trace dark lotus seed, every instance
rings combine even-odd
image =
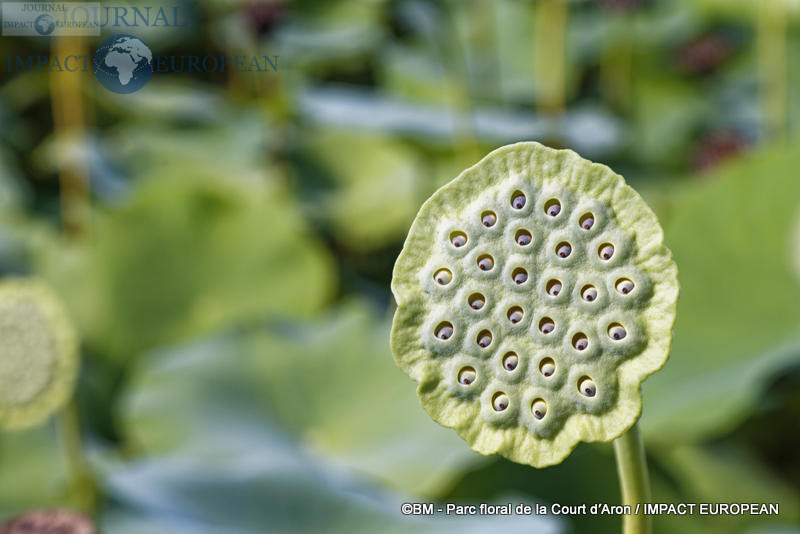
[[[451,242],[454,247],[459,248],[465,245],[467,241],[467,235],[462,232],[453,232],[450,236]]]
[[[623,339],[626,337],[627,333],[624,327],[618,323],[614,323],[609,326],[608,335],[613,339],[618,341]]]
[[[533,401],[531,408],[533,414],[536,419],[542,419],[546,414],[547,410],[547,406],[543,399],[537,399]]]
[[[509,352],[504,356],[503,361],[503,367],[508,371],[512,371],[516,369],[519,363],[519,359],[517,355],[513,352]]]
[[[505,411],[508,407],[510,402],[506,394],[502,392],[498,392],[493,396],[492,403],[493,409],[498,412]]]
[[[449,270],[445,269],[440,269],[435,273],[434,278],[437,283],[441,285],[446,285],[450,283],[452,279],[452,274]]]
[[[513,324],[517,324],[523,319],[524,313],[521,307],[513,307],[508,310],[507,315],[509,321]]]
[[[492,340],[492,334],[487,330],[483,330],[478,334],[477,343],[481,348],[486,348],[491,344]]]
[[[483,255],[478,258],[478,267],[483,271],[488,271],[492,269],[494,265],[494,262],[491,256]]]
[[[561,210],[561,206],[559,201],[555,199],[551,199],[546,203],[545,207],[545,211],[548,216],[554,217],[558,215]]]
[[[626,278],[622,278],[616,281],[616,288],[621,294],[626,295],[630,293],[634,288],[634,283],[630,280]]]
[[[482,215],[482,224],[486,227],[490,227],[494,226],[497,220],[496,215],[492,212],[484,212]]]
[[[513,281],[518,285],[523,283],[527,281],[528,275],[525,270],[521,268],[516,268],[512,274]]]
[[[579,391],[584,395],[588,397],[595,397],[597,389],[595,383],[588,377],[583,377],[579,380],[578,387]]]
[[[572,250],[570,244],[565,242],[557,244],[556,254],[561,258],[566,258],[570,255]]]
[[[549,295],[554,297],[559,295],[562,290],[562,283],[558,280],[553,279],[548,282],[547,287],[547,292]]]
[[[514,193],[511,204],[514,209],[520,210],[525,206],[526,202],[526,198],[524,194],[518,191]]]
[[[471,308],[475,310],[480,310],[485,304],[485,298],[482,294],[474,293],[469,296],[468,301]]]
[[[550,358],[544,358],[540,363],[539,367],[541,374],[545,377],[549,377],[553,375],[555,371],[555,362]]]
[[[577,351],[582,351],[588,348],[589,343],[587,338],[583,333],[579,333],[574,336],[572,342],[573,342],[573,346]]]
[[[546,335],[554,331],[555,327],[555,324],[551,318],[545,317],[540,321],[539,326],[541,332]]]
[[[453,332],[453,325],[447,322],[439,324],[436,329],[435,333],[436,337],[443,340],[447,340],[452,336]]]
[[[471,367],[465,367],[460,370],[458,377],[458,382],[463,385],[468,385],[474,382],[477,375],[475,369]]]
[[[582,288],[581,294],[583,299],[588,302],[592,302],[596,299],[598,294],[596,288],[590,285],[587,285]]]
[[[606,261],[611,259],[615,251],[614,246],[608,243],[606,243],[600,246],[599,255],[602,259]]]
[[[583,230],[590,230],[594,226],[595,220],[593,214],[589,213],[585,213],[581,218],[579,222],[580,226]]]
[[[530,244],[532,240],[531,234],[526,230],[520,230],[516,233],[515,237],[517,244],[521,246],[526,246]]]

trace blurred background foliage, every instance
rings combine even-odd
[[[582,443],[562,465],[539,470],[474,454],[453,432],[436,426],[419,407],[412,382],[395,367],[388,346],[391,270],[410,222],[426,197],[494,147],[523,139],[573,149],[624,174],[657,211],[680,269],[682,289],[673,352],[666,368],[644,384],[644,426],[656,502],[778,502],[780,517],[661,516],[654,519],[657,533],[797,532],[800,527],[800,145],[800,4],[795,0],[385,0],[328,2],[213,1],[185,4],[193,22],[186,29],[139,32],[155,54],[279,54],[278,73],[160,74],[131,96],[110,94],[88,73],[0,72],[0,274],[40,275],[59,291],[82,331],[83,361],[76,401],[81,441],[76,451],[62,415],[26,433],[0,433],[0,517],[8,517],[39,506],[74,506],[94,514],[103,532],[139,534],[301,532],[618,532],[618,517],[411,519],[399,514],[401,501],[616,503],[620,498],[610,446]],[[0,56],[54,53],[69,46],[88,54],[101,41],[3,37]]]

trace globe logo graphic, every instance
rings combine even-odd
[[[153,71],[153,56],[149,48],[139,39],[130,35],[116,35],[103,42],[98,49],[94,57],[95,74],[99,82],[110,91],[121,94],[129,94],[142,88],[151,78]]]
[[[56,26],[55,22],[52,16],[48,14],[42,14],[35,19],[34,26],[37,32],[41,35],[47,35],[51,34],[54,30]]]

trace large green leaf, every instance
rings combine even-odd
[[[800,180],[796,179],[800,158],[796,147],[785,147],[752,156],[725,167],[702,182],[694,181],[688,190],[677,198],[665,225],[666,243],[672,250],[680,271],[681,291],[672,355],[664,369],[644,384],[645,397],[643,423],[649,437],[675,441],[719,434],[738,422],[758,401],[764,378],[781,365],[800,360],[800,281],[791,270],[791,237],[800,205]]]
[[[328,255],[309,232],[286,194],[258,183],[243,184],[198,174],[190,178],[165,177],[144,182],[127,202],[98,217],[90,244],[84,243],[67,255],[57,253],[75,247],[66,245],[43,247],[39,269],[62,290],[74,311],[79,314],[93,345],[116,357],[126,357],[153,346],[210,331],[235,322],[269,314],[293,316],[309,314],[321,308],[332,291],[333,271]],[[70,291],[70,287],[85,286],[83,291]]]
[[[258,427],[231,429],[228,438],[237,437],[240,446],[222,452],[214,452],[203,442],[170,455],[107,466],[106,487],[118,505],[108,510],[104,517],[105,531],[115,534],[250,534],[272,532],[285,534],[326,533],[475,533],[492,532],[549,534],[561,532],[561,522],[556,518],[519,515],[499,516],[448,517],[443,514],[421,517],[401,515],[401,505],[414,499],[392,494],[344,471],[322,464],[296,444],[263,425]]]
[[[413,494],[435,494],[467,465],[480,460],[455,434],[431,421],[421,408],[408,379],[395,367],[388,346],[388,320],[375,318],[375,311],[361,302],[349,302],[317,321],[279,325],[271,328],[254,328],[169,350],[148,359],[133,380],[122,413],[125,432],[144,451],[163,452],[188,443],[225,440],[232,435],[229,427],[238,425],[258,428],[271,421],[306,443],[315,453],[341,466],[382,479],[394,487]]]
[[[0,433],[0,517],[8,517],[35,507],[43,507],[63,505],[68,503],[66,468],[63,455],[59,448],[55,424],[53,423],[15,433]]]
[[[344,130],[325,129],[308,139],[309,159],[319,165],[318,172],[327,177],[331,185],[322,203],[325,218],[331,222],[333,230],[337,237],[349,247],[361,251],[368,251],[399,240],[407,229],[417,209],[422,170],[415,154],[399,142],[388,137],[355,133]]]
[[[701,517],[695,518],[719,531],[742,532],[756,524],[792,524],[796,526],[800,520],[800,496],[797,491],[780,480],[747,452],[728,444],[713,446],[678,446],[662,452],[663,464],[673,478],[678,481],[682,491],[682,502],[709,503],[756,503],[763,504],[778,503],[780,512],[778,516],[749,516],[727,515]]]

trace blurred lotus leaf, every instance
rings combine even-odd
[[[687,445],[680,445],[662,453],[663,464],[675,480],[679,480],[683,493],[682,502],[715,503],[778,503],[780,516],[772,519],[777,523],[797,524],[800,519],[800,496],[795,489],[781,480],[744,449],[732,448],[729,444],[703,447]],[[748,523],[758,523],[759,517],[724,515],[705,518],[708,522],[717,524],[718,530],[724,532],[740,531]]]
[[[722,168],[701,184],[693,183],[685,193],[678,196],[665,225],[666,242],[672,250],[681,273],[681,295],[671,362],[646,384],[643,424],[650,437],[673,441],[701,438],[728,430],[756,405],[765,378],[780,366],[800,360],[800,281],[791,271],[791,238],[800,202],[800,184],[796,170],[800,164],[796,146],[762,152]]]
[[[210,124],[192,128],[183,128],[178,131],[173,127],[165,126],[160,122],[154,123],[142,122],[124,127],[110,133],[103,146],[115,162],[119,163],[135,176],[161,181],[167,176],[178,174],[184,176],[215,176],[222,180],[237,180],[251,183],[263,179],[264,170],[267,166],[266,146],[270,140],[268,126],[254,109],[231,109],[223,107],[224,115],[219,124]],[[197,94],[194,106],[201,106],[204,101],[213,102],[213,93]],[[184,99],[184,106],[190,106],[190,99]],[[151,101],[151,107],[157,104]]]
[[[7,460],[0,463],[0,517],[8,517],[36,507],[47,507],[63,505],[68,503],[66,475],[67,471],[63,455],[58,449],[59,444],[55,424],[48,424],[13,433],[0,433],[0,456]]]
[[[661,76],[654,76],[637,81],[635,109],[635,128],[633,132],[635,136],[636,157],[651,166],[682,167],[687,163],[686,154],[690,153],[689,147],[692,135],[702,121],[708,104],[693,88],[683,80]]]
[[[333,288],[333,271],[330,258],[309,232],[288,196],[277,188],[253,183],[225,182],[200,175],[190,178],[166,177],[143,182],[126,202],[98,217],[91,247],[63,256],[57,253],[72,246],[46,247],[40,259],[40,269],[61,286],[91,286],[67,294],[74,309],[83,312],[83,323],[97,346],[115,357],[126,357],[153,346],[207,332],[238,321],[270,314],[293,316],[311,314],[324,305]]]
[[[386,34],[385,26],[381,22],[382,0],[369,2],[312,2],[300,7],[287,24],[280,28],[277,36],[279,45],[283,50],[291,50],[292,60],[296,66],[305,67],[311,70],[321,65],[338,61],[356,61],[359,56],[365,55],[379,46]]]
[[[58,297],[45,284],[33,279],[14,278],[0,281],[0,369],[0,428],[14,430],[36,425],[56,411],[72,394],[79,365],[78,340],[75,330]]]
[[[283,534],[334,533],[477,534],[487,532],[555,534],[562,531],[561,522],[556,518],[521,515],[449,517],[439,514],[424,518],[401,515],[401,504],[415,499],[393,494],[346,471],[322,464],[297,443],[264,425],[229,430],[239,445],[225,453],[210,453],[206,443],[199,442],[174,454],[126,463],[112,464],[106,467],[108,490],[118,504],[104,515],[106,530],[115,534],[258,534],[278,531]]]
[[[449,93],[445,89],[445,73],[435,55],[431,54],[431,50],[427,48],[395,45],[391,45],[382,50],[378,67],[382,85],[389,92],[405,101],[444,106],[449,104]],[[414,72],[415,76],[408,76],[408,72]]]
[[[333,187],[326,196],[325,214],[332,221],[334,233],[350,248],[361,251],[366,251],[392,243],[402,236],[413,218],[416,208],[422,172],[417,156],[400,142],[387,137],[342,130],[325,129],[310,137],[308,148],[311,158],[329,178]]]
[[[393,364],[386,341],[389,330],[389,319],[374,320],[375,310],[355,300],[312,322],[283,324],[224,335],[159,353],[148,359],[133,379],[122,413],[125,430],[136,444],[147,452],[162,452],[193,443],[215,442],[228,451],[236,436],[230,426],[257,428],[271,420],[292,435],[303,439],[316,453],[340,465],[378,477],[411,494],[433,494],[459,474],[465,465],[481,460],[456,435],[430,421],[415,398],[410,381]]]
[[[183,125],[219,121],[227,121],[230,125],[235,120],[230,116],[231,108],[225,98],[224,92],[216,90],[212,86],[178,81],[168,81],[155,79],[148,82],[149,91],[139,91],[125,95],[124,114],[132,118],[150,120],[156,119],[158,123],[178,122]],[[118,94],[108,92],[101,92],[99,103],[107,104],[109,112],[120,113],[120,102]],[[174,143],[187,144],[186,140],[176,136],[170,139]],[[137,126],[142,127],[147,123],[139,122]],[[131,124],[127,124],[125,131],[129,131]]]
[[[464,110],[454,110],[440,106],[419,105],[387,97],[373,91],[336,86],[332,88],[303,90],[299,92],[298,106],[303,119],[315,124],[361,131],[363,136],[389,133],[406,136],[418,142],[447,147],[451,146],[454,138],[464,134],[463,127],[473,123],[475,136],[482,142],[493,145],[516,142],[520,139],[562,138],[573,148],[591,156],[598,156],[618,149],[625,131],[623,124],[606,111],[595,106],[581,106],[567,112],[562,117],[493,107],[476,107],[471,118]]]

